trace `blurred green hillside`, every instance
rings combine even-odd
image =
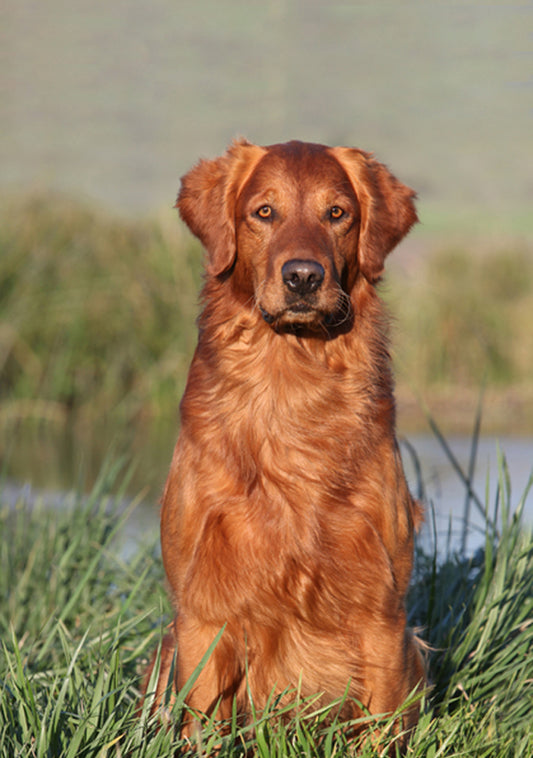
[[[506,1],[438,3],[421,1],[352,3],[314,0],[272,0],[265,2],[202,0],[181,4],[171,0],[119,0],[109,3],[20,0],[4,5],[0,30],[0,188],[53,188],[86,196],[131,217],[172,205],[180,176],[201,156],[216,156],[238,134],[265,145],[294,138],[334,144],[352,144],[372,151],[402,179],[418,190],[425,229],[448,233],[456,229],[467,234],[533,234],[533,153],[531,5]]]

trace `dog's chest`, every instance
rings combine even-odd
[[[194,367],[182,409],[188,417],[194,417],[195,426],[200,418],[206,433],[203,438],[223,440],[223,454],[244,481],[278,483],[280,488],[294,489],[299,481],[313,484],[313,489],[320,490],[326,481],[330,489],[333,479],[343,483],[352,478],[358,459],[368,447],[368,437],[375,428],[371,418],[376,409],[375,399],[369,396],[365,374],[355,360],[351,366],[334,354],[315,354],[297,345],[282,349],[283,343],[257,343],[234,347],[215,361],[202,361]]]

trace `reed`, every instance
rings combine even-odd
[[[127,221],[111,217],[104,212],[64,196],[42,194],[4,200],[0,207],[0,419],[2,426],[30,418],[59,422],[76,415],[91,421],[111,416],[125,423],[174,416],[196,340],[195,322],[201,277],[201,249],[181,227],[175,211],[168,209],[152,220]],[[406,276],[392,266],[382,289],[395,319],[393,344],[400,391],[406,385],[428,393],[444,388],[478,390],[483,382],[490,388],[530,387],[533,373],[533,257],[527,247],[505,245],[482,256],[463,248],[445,249],[423,257]]]
[[[483,251],[469,248],[466,244],[460,247],[438,248],[419,262],[418,270],[401,275],[392,273],[384,288],[384,295],[390,302],[397,324],[394,341],[400,382],[408,376],[410,382],[422,388],[445,386],[478,388],[483,384],[497,387],[528,384],[533,373],[533,331],[530,326],[533,309],[533,257],[527,245],[501,244]]]
[[[164,755],[271,756],[353,756],[356,748],[338,722],[327,720],[330,709],[318,707],[314,698],[303,701],[295,691],[292,697],[299,707],[297,716],[280,720],[283,709],[274,697],[265,712],[255,712],[250,724],[242,726],[234,715],[221,738],[216,714],[204,725],[200,743],[180,739],[178,726],[184,710],[183,692],[175,705],[170,728],[164,728],[148,713],[149,701],[140,717],[135,714],[141,666],[158,643],[171,613],[163,587],[161,564],[155,545],[140,547],[126,558],[119,542],[135,504],[123,505],[129,481],[120,464],[106,464],[90,497],[79,495],[55,510],[32,506],[21,497],[15,508],[4,505],[0,512],[0,640],[0,756],[72,758],[106,756],[148,758]],[[416,569],[410,596],[411,622],[421,627],[430,646],[429,665],[434,688],[420,701],[421,717],[410,743],[409,755],[421,758],[444,756],[513,756],[533,754],[531,711],[533,703],[533,595],[533,536],[521,525],[521,512],[527,491],[513,514],[510,507],[510,489],[504,457],[500,459],[500,488],[486,497],[487,530],[484,548],[471,557],[455,552],[438,561],[435,554],[417,553]],[[394,755],[395,738],[390,715],[377,720],[381,737],[358,745],[357,756]],[[472,489],[466,474],[465,491]]]
[[[194,326],[201,257],[197,246],[182,239],[179,223],[168,213],[152,221],[125,223],[63,197],[30,196],[4,206],[0,226],[0,394],[4,415],[45,417],[82,411],[96,418],[111,412],[128,420],[167,411],[170,401],[175,404],[196,338]]]

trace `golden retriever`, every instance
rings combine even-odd
[[[405,597],[412,567],[413,535],[422,513],[408,491],[395,434],[395,408],[386,316],[376,290],[387,255],[417,221],[413,193],[369,154],[356,148],[332,147],[295,141],[264,147],[236,140],[221,158],[200,161],[183,179],[177,203],[182,218],[207,249],[206,274],[198,342],[181,405],[181,427],[163,497],[161,517],[162,556],[177,615],[164,642],[156,698],[163,694],[176,650],[175,691],[185,684],[220,630],[226,628],[186,700],[191,711],[229,718],[234,704],[244,719],[250,710],[249,696],[260,709],[272,694],[296,687],[303,697],[321,692],[324,704],[344,697],[342,715],[346,718],[394,712],[426,678],[418,644],[406,625]],[[403,727],[416,724],[418,705],[404,712]]]

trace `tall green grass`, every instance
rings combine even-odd
[[[121,221],[64,196],[42,194],[7,200],[0,205],[0,421],[4,424],[27,418],[62,420],[73,414],[97,419],[111,415],[128,422],[174,414],[196,338],[195,320],[201,276],[201,248],[184,233],[176,212],[170,209],[153,220]],[[397,323],[394,342],[400,377],[419,389],[445,385],[479,387],[482,381],[494,386],[530,384],[533,373],[533,257],[525,245],[521,248],[503,246],[493,254],[477,255],[468,249],[453,249],[411,260],[408,275],[395,274],[393,266],[383,289]]]
[[[391,276],[385,287],[385,296],[389,298],[398,324],[394,342],[401,377],[406,376],[418,387],[450,386],[463,387],[498,386],[530,384],[533,373],[533,331],[530,327],[533,310],[533,256],[527,246],[519,247],[502,245],[482,252],[466,247],[441,248],[421,259],[417,270],[410,270],[409,275]]]
[[[112,412],[129,420],[166,411],[179,395],[196,337],[194,326],[201,257],[198,247],[183,240],[175,211],[148,222],[122,222],[62,196],[32,196],[5,203],[0,216],[0,398],[4,417],[23,418],[27,416],[56,418],[77,410],[96,416]]]
[[[222,738],[213,719],[203,730],[200,745],[181,740],[177,729],[184,705],[178,701],[169,728],[162,729],[146,710],[139,718],[135,716],[140,670],[159,640],[170,610],[163,586],[162,569],[155,545],[124,553],[119,540],[130,513],[121,511],[127,478],[117,485],[118,467],[107,466],[89,498],[76,497],[69,507],[52,510],[31,506],[21,498],[16,507],[2,507],[0,519],[0,756],[63,758],[129,756],[149,758],[177,753],[181,755],[353,756],[355,748],[337,722],[330,723],[313,699],[301,703],[298,715],[287,720],[277,719],[281,708],[274,698],[265,713],[256,713],[250,725],[243,727],[234,717]],[[433,687],[421,704],[421,717],[410,744],[409,755],[424,758],[458,756],[514,758],[533,754],[532,705],[533,701],[533,537],[520,523],[520,510],[510,513],[510,485],[502,458],[499,492],[486,494],[497,506],[490,516],[497,529],[488,528],[484,547],[472,557],[450,553],[443,562],[419,551],[410,599],[411,623],[419,625],[430,646],[429,664]],[[390,717],[380,720],[381,738],[359,745],[358,756],[395,754]]]

